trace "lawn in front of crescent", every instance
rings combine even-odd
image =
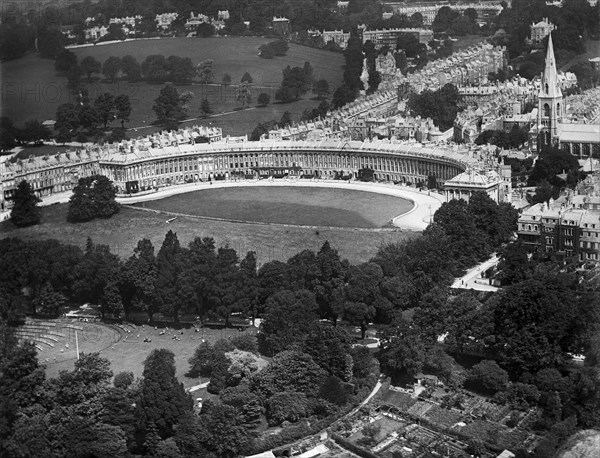
[[[389,243],[399,242],[416,236],[420,233],[406,230],[380,230],[374,229],[358,230],[350,228],[307,228],[301,227],[228,222],[192,217],[180,217],[169,223],[165,222],[170,218],[164,214],[138,210],[126,207],[109,219],[99,219],[84,223],[73,224],[66,221],[68,204],[56,204],[42,208],[42,222],[38,225],[18,229],[9,221],[0,222],[0,238],[15,237],[30,240],[55,239],[84,248],[88,236],[96,243],[108,245],[112,252],[125,259],[131,255],[139,240],[149,238],[158,252],[168,230],[174,230],[182,246],[187,246],[195,237],[213,237],[217,246],[230,245],[242,257],[249,251],[255,251],[260,264],[273,260],[285,261],[290,257],[305,249],[318,251],[326,240],[352,263],[366,262],[377,253],[378,248]],[[330,211],[325,207],[321,207],[324,213]],[[243,194],[247,189],[239,189]]]
[[[176,213],[240,221],[311,226],[378,228],[386,225],[393,217],[408,212],[412,207],[412,203],[397,197],[361,191],[350,191],[342,189],[295,187],[256,187],[209,189],[177,195],[154,201],[144,202],[137,205],[142,207]]]

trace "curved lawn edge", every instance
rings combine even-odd
[[[377,193],[401,198],[412,203],[413,207],[407,212],[398,215],[392,219],[393,226],[398,228],[415,231],[423,231],[428,225],[432,216],[444,200],[443,196],[435,193],[402,186],[381,183],[347,182],[320,180],[315,181],[301,180],[283,180],[271,181],[266,179],[255,181],[233,181],[223,182],[215,181],[212,185],[204,182],[193,184],[179,185],[164,189],[148,194],[117,198],[118,202],[125,205],[162,199],[174,195],[203,190],[236,187],[309,187],[332,188]],[[218,220],[223,220],[232,222],[293,227],[328,228],[328,226],[307,226],[278,223],[271,223],[221,219],[217,218],[184,214],[180,214],[176,216],[182,216]],[[347,228],[353,230],[381,231],[383,229]]]

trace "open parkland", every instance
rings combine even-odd
[[[286,104],[272,103],[265,107],[255,108],[258,95],[262,92],[267,93],[273,103],[275,92],[281,81],[283,69],[287,66],[297,66],[310,61],[315,77],[327,79],[331,89],[341,85],[343,54],[291,44],[286,56],[269,59],[263,59],[258,56],[257,49],[270,40],[258,37],[216,37],[211,38],[169,38],[140,40],[72,48],[79,60],[91,56],[103,63],[109,56],[133,55],[140,62],[150,55],[189,57],[195,65],[205,60],[213,60],[214,80],[208,84],[193,83],[176,85],[179,92],[190,91],[194,94],[188,113],[191,120],[201,116],[200,105],[204,98],[208,99],[212,111],[207,121],[219,126],[231,135],[241,135],[251,132],[258,123],[280,118],[285,111],[289,111],[293,119],[299,119],[304,109],[317,107],[319,101],[310,100],[310,94],[301,100]],[[32,118],[43,120],[55,118],[57,107],[64,103],[74,103],[74,96],[68,87],[66,76],[56,75],[53,61],[31,54],[19,59],[2,63],[3,91],[3,114],[10,117],[19,125]],[[124,94],[129,96],[133,110],[127,127],[131,137],[149,134],[159,129],[151,125],[154,115],[152,106],[163,85],[144,82],[110,81],[94,77],[89,83],[85,78],[83,82],[92,99],[107,91],[115,96]],[[236,87],[246,71],[252,76],[252,101],[249,109],[238,111],[240,106],[236,99]],[[220,84],[225,73],[231,76],[231,84]],[[194,125],[198,121],[188,121]],[[189,124],[183,121],[182,126]]]
[[[138,240],[145,237],[158,246],[169,228],[177,233],[183,245],[197,237],[213,237],[218,246],[228,244],[241,254],[251,250],[256,251],[259,265],[272,260],[285,261],[304,248],[318,250],[325,240],[338,247],[341,256],[355,263],[373,257],[380,246],[414,236],[427,225],[432,214],[442,204],[442,196],[408,187],[375,183],[344,183],[329,181],[259,180],[255,181],[199,183],[168,188],[149,195],[119,198],[124,207],[111,219],[64,225],[70,193],[54,194],[43,200],[43,223],[19,230],[19,237],[26,239],[40,239],[55,238],[84,246],[88,235],[96,243],[109,245],[112,252],[123,257],[130,256]],[[98,352],[110,360],[112,372],[130,371],[141,378],[145,358],[155,348],[166,348],[174,352],[177,372],[187,389],[203,381],[184,376],[190,367],[188,361],[197,346],[204,340],[211,342],[245,333],[255,334],[258,329],[252,326],[242,331],[235,329],[212,329],[195,324],[176,328],[150,326],[146,324],[105,324],[66,320],[35,322],[26,326],[51,339],[38,344],[40,362],[45,364],[48,378],[56,376],[60,370],[71,369],[76,359],[76,344],[83,353]],[[256,190],[270,193],[268,200],[279,204],[259,208],[253,221],[241,221],[209,216],[220,207],[248,206],[248,197]],[[285,211],[286,207],[290,217],[302,209],[302,225],[267,222],[277,220],[276,212]],[[0,222],[0,238],[15,236],[15,230],[10,221]],[[212,213],[199,204],[204,193],[211,196],[214,207]],[[188,206],[187,215],[172,216],[175,210],[183,211],[182,206]],[[321,199],[320,203],[315,200],[315,190]],[[362,227],[354,227],[355,222],[362,223]],[[233,199],[237,193],[241,200]],[[384,228],[381,223],[388,220]]]
[[[64,225],[70,193],[54,194],[44,200],[42,224],[17,230],[8,220],[0,224],[0,238],[18,236],[24,239],[44,239],[53,238],[84,246],[88,237],[92,237],[94,243],[109,245],[112,252],[122,257],[129,257],[140,238],[149,238],[155,246],[159,246],[168,230],[175,231],[184,246],[196,237],[213,237],[218,247],[227,244],[239,253],[255,250],[259,264],[274,260],[284,261],[303,249],[318,249],[327,239],[349,262],[361,262],[374,256],[380,246],[412,237],[425,228],[430,219],[442,202],[442,196],[433,193],[421,192],[414,188],[393,185],[360,183],[312,182],[307,180],[302,182],[261,180],[248,182],[222,182],[191,184],[168,188],[149,195],[118,199],[125,207],[109,220],[95,220],[84,223]],[[160,198],[178,195],[184,200],[194,196],[188,192],[209,189],[241,187],[245,185],[255,187],[288,188],[293,186],[308,187],[334,187],[348,191],[343,196],[352,191],[370,191],[371,199],[363,200],[364,209],[358,208],[343,213],[344,220],[333,220],[329,226],[316,225],[305,219],[305,225],[279,224],[251,221],[244,222],[200,216],[178,214],[175,220],[167,222],[176,216],[171,212],[150,209],[161,206]],[[384,227],[353,227],[352,216],[364,220],[360,212],[377,207],[377,198],[389,198],[390,194],[398,198],[398,211],[388,208],[389,223]],[[329,211],[327,206],[316,207],[312,206],[314,216],[320,219]],[[276,217],[266,212],[260,215],[265,219]],[[411,208],[407,208],[407,201],[415,202]],[[283,203],[283,194],[275,192]],[[287,198],[292,198],[295,193],[286,193]],[[136,204],[141,207],[134,208],[131,204]],[[306,205],[313,203],[307,200]]]

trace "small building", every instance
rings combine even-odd
[[[556,26],[550,22],[548,18],[543,18],[540,22],[531,25],[530,30],[530,35],[529,42],[532,44],[540,44],[544,39],[547,36],[554,30],[556,29]]]
[[[377,49],[379,49],[386,45],[395,51],[398,37],[404,34],[409,34],[415,36],[421,44],[426,44],[433,39],[433,31],[421,28],[394,28],[392,29],[380,29],[372,30],[362,29],[362,35],[363,43],[369,40],[374,44]]]
[[[444,183],[444,191],[447,202],[453,199],[462,199],[468,202],[473,193],[481,191],[486,192],[491,199],[498,203],[501,201],[501,196],[500,189],[503,181],[497,172],[491,171],[485,173],[480,173],[474,170],[469,170],[458,175]]]
[[[288,36],[290,33],[290,19],[283,17],[273,17],[272,24],[272,29],[277,33],[282,36]]]
[[[157,29],[164,31],[170,27],[173,21],[178,18],[178,13],[174,12],[170,13],[156,14],[155,20],[157,24]]]
[[[326,45],[331,42],[335,43],[336,45],[342,49],[346,49],[348,42],[350,38],[350,32],[345,32],[342,30],[323,30],[321,35],[324,45]]]
[[[96,26],[84,30],[85,37],[86,41],[93,41],[98,40],[108,34],[108,28],[104,26]]]
[[[206,23],[210,23],[210,18],[204,14],[200,13],[196,16],[193,11],[192,11],[188,20],[186,21],[185,26],[186,29],[194,29],[200,25]]]

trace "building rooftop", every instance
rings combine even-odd
[[[600,143],[600,124],[586,124],[564,123],[559,123],[559,126],[561,142],[586,143]]]

